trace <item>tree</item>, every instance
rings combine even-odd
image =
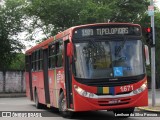
[[[35,1],[30,1],[29,7],[27,7],[27,14],[31,17],[32,17],[33,22],[32,23],[32,28],[34,28],[34,29],[38,27],[43,29],[44,34],[46,34],[49,32],[53,35],[57,33],[58,32],[75,25],[79,22],[79,13],[83,7],[83,2],[80,1],[82,0],[33,0]]]
[[[22,53],[17,53],[14,58],[11,62],[11,63],[8,68],[8,69],[13,70],[25,70],[25,55]]]
[[[139,23],[145,14],[148,8],[149,2],[150,1],[144,0],[124,0],[118,1],[120,0],[114,0],[114,4],[113,6],[117,9],[114,9],[114,11],[113,15],[111,19],[111,21],[126,22],[130,22]]]
[[[1,41],[0,48],[0,69],[6,69],[9,65],[15,56],[16,51],[17,52],[20,52],[23,47],[23,45],[20,41],[19,42],[17,37],[18,33],[22,31],[23,22],[22,19],[24,14],[23,13],[22,9],[24,4],[24,0],[16,0],[18,1],[12,0],[5,0],[5,4],[4,5],[0,5],[0,43]]]
[[[160,53],[160,48],[159,50],[160,46],[160,33],[159,35],[160,31],[160,23],[159,25],[160,17],[160,13],[159,9],[156,9],[155,12],[155,16],[154,14],[155,20],[155,39],[156,47],[155,45],[156,51],[155,49],[156,55],[155,54],[156,60],[156,80],[157,82],[160,81],[159,78],[160,80],[160,66],[159,59],[160,61],[159,57]],[[149,17],[147,13],[146,13],[141,20],[140,23],[142,26],[142,28],[151,27],[151,20],[150,15]],[[148,76],[151,76],[151,66],[147,66],[148,69],[147,70]],[[155,83],[160,87],[160,82],[159,83]],[[150,61],[152,59],[151,57]],[[144,40],[145,42],[145,37]]]
[[[160,48],[159,50],[160,46],[160,33],[159,35],[160,31],[160,23],[159,25],[160,17],[160,12],[158,9],[155,14],[155,31],[156,35],[155,33],[156,50],[155,49],[156,53],[156,57],[155,55],[156,59],[156,79],[157,83],[156,84],[159,89],[160,85],[160,62],[159,64],[160,58],[159,59],[160,52]]]
[[[149,2],[145,0],[140,0],[142,1],[136,0],[120,0],[122,1],[116,0],[111,0],[113,1],[107,0],[28,0],[29,4],[26,10],[27,11],[27,15],[34,18],[32,23],[32,28],[43,28],[43,31],[46,35],[48,38],[47,33],[51,33],[49,36],[57,34],[59,32],[72,26],[83,24],[93,23],[100,22],[109,22],[107,21],[114,22],[134,22],[138,23],[142,18],[147,9]]]

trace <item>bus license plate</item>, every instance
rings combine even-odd
[[[121,100],[116,99],[115,100],[111,100],[110,99],[109,104],[116,104],[121,102]]]

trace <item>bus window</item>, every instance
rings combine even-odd
[[[57,45],[57,51],[56,49],[57,52],[56,54],[57,60],[56,62],[58,63],[56,63],[57,67],[61,67],[62,65],[62,52],[63,46],[63,42],[58,42]]]
[[[42,49],[38,50],[38,55],[37,62],[38,70],[42,70],[42,60],[43,60],[42,56],[43,58],[42,54],[42,50],[40,50]]]
[[[43,63],[43,54],[41,49],[40,51],[40,68],[42,71],[43,65],[42,66]]]
[[[38,62],[39,58],[39,51],[36,51],[36,61],[35,59],[36,67],[36,71],[39,70]]]
[[[36,52],[33,52],[32,55],[32,71],[36,71]]]
[[[49,61],[48,66],[49,64],[49,69],[54,68],[55,68],[56,64],[55,63],[56,59],[55,61],[55,51],[56,47],[55,49],[55,44],[53,44],[49,46],[49,58],[48,63]]]

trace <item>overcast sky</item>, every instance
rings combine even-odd
[[[155,5],[160,9],[160,0],[155,0],[157,1]]]

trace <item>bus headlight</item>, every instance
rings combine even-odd
[[[88,92],[79,87],[80,86],[74,85],[74,87],[77,93],[81,95],[82,96],[90,98],[94,98],[95,96],[95,94],[93,93]]]
[[[140,93],[144,91],[147,87],[147,82],[145,82],[141,87],[133,91],[133,95],[134,93],[135,95]]]

